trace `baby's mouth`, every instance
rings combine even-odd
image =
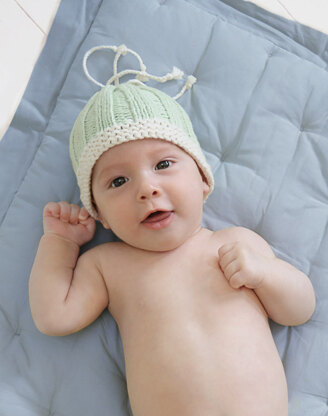
[[[153,223],[158,222],[164,220],[170,216],[173,211],[165,211],[159,210],[154,212],[153,212],[146,217],[142,222],[143,223]]]

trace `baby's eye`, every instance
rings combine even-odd
[[[111,182],[110,187],[116,188],[121,186],[126,182],[129,180],[125,177],[118,177],[116,178]]]
[[[165,169],[169,167],[170,165],[171,167],[172,162],[168,160],[165,160],[161,161],[157,164],[155,169],[159,170],[160,169]]]

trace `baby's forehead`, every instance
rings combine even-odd
[[[130,141],[111,147],[100,156],[95,165],[110,162],[114,160],[116,161],[120,158],[124,157],[127,162],[130,160],[134,160],[134,156],[144,154],[156,155],[161,152],[166,150],[170,151],[174,151],[180,153],[187,154],[184,149],[173,143],[167,140],[150,138],[144,138]]]
[[[120,164],[128,165],[133,162],[140,156],[158,157],[183,155],[192,158],[185,150],[167,140],[150,138],[143,138],[119,144],[110,148],[103,153],[101,155],[95,163],[92,170],[92,178],[97,178],[101,175],[103,170],[114,166]]]

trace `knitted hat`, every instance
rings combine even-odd
[[[81,201],[91,216],[97,219],[98,215],[92,203],[91,192],[91,184],[92,170],[96,162],[103,153],[112,147],[133,140],[148,138],[162,139],[171,142],[186,151],[195,161],[202,172],[210,188],[209,194],[213,189],[214,183],[212,172],[206,160],[193,130],[191,122],[185,111],[175,100],[196,81],[194,77],[189,77],[186,84],[178,95],[173,98],[157,89],[144,85],[141,80],[155,79],[160,82],[165,82],[170,79],[181,78],[182,72],[176,68],[170,73],[161,78],[148,74],[138,54],[122,45],[120,47],[110,46],[93,48],[85,55],[84,62],[85,72],[89,79],[103,88],[93,95],[76,119],[70,137],[70,156],[80,189]],[[100,84],[89,75],[86,66],[86,61],[89,55],[96,50],[104,48],[112,49],[117,53],[114,62],[114,76],[104,85]],[[126,52],[131,52],[139,59],[141,71],[128,70],[117,73],[117,62],[120,55],[126,54]],[[118,84],[118,79],[128,73],[136,73],[138,78],[123,84]],[[110,85],[114,80],[116,85]]]

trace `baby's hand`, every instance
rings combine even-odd
[[[89,214],[85,208],[81,208],[77,205],[69,203],[65,201],[59,202],[50,202],[44,207],[43,214],[43,221],[44,233],[52,233],[72,241],[76,243],[80,246],[91,240],[94,235],[96,227],[95,221]]]
[[[269,263],[270,259],[260,254],[244,243],[238,242],[233,242],[235,243],[226,244],[220,247],[218,251],[219,257],[219,265],[224,275],[232,288],[237,289],[243,286],[252,289],[259,288],[264,279],[265,275],[270,267]]]

